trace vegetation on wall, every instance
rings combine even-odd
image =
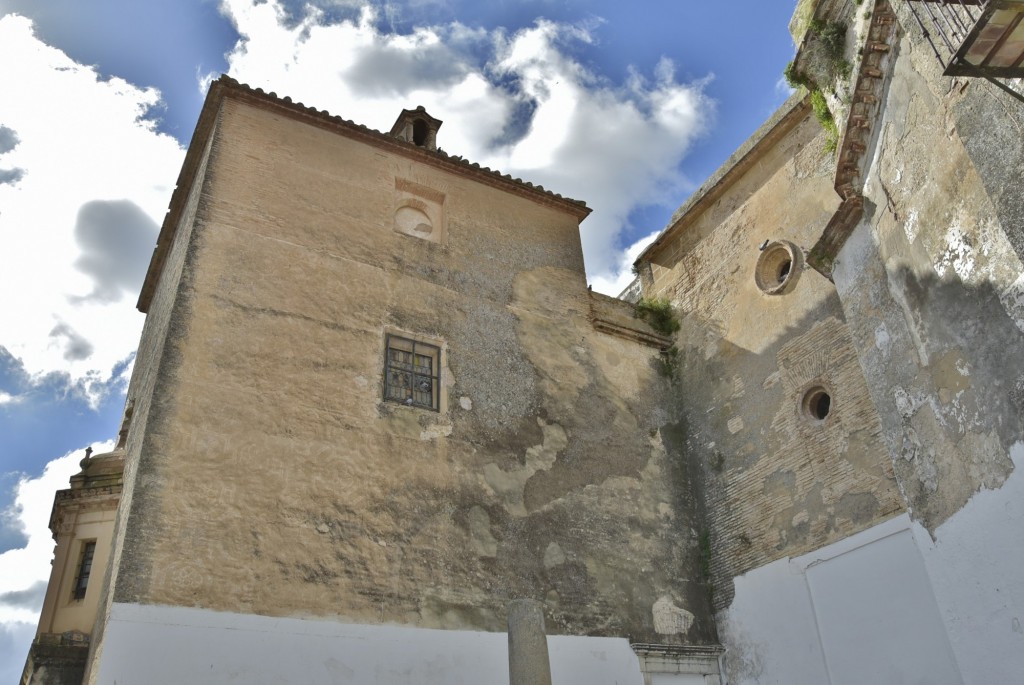
[[[656,331],[668,337],[678,331],[681,325],[669,300],[662,298],[640,298],[635,307],[635,316],[643,320]],[[658,372],[663,376],[671,380],[675,379],[678,366],[678,348],[674,345],[662,351],[661,356],[656,362]]]
[[[849,78],[853,66],[844,58],[844,54],[847,26],[842,22],[830,22],[814,19],[809,22],[808,31],[814,38],[820,53],[827,88],[838,79],[844,81]],[[784,70],[784,76],[789,85],[795,89],[805,88],[809,91],[812,106],[815,116],[826,132],[826,151],[833,152],[837,147],[839,134],[838,127],[828,106],[823,90],[823,86],[812,76],[798,69],[795,62],[791,61]]]
[[[810,99],[813,111],[818,122],[826,130],[826,139],[825,148],[827,152],[834,152],[838,144],[839,134],[838,127],[830,110],[823,93],[819,90],[812,90],[810,93]]]
[[[679,361],[679,353],[677,347],[674,345],[666,350],[662,351],[661,356],[657,361],[657,369],[660,374],[670,380],[675,380]]]
[[[680,323],[676,317],[673,307],[667,299],[661,298],[640,298],[635,307],[636,316],[646,322],[655,330],[664,335],[672,335],[680,329]]]
[[[850,65],[843,57],[847,27],[844,22],[826,22],[819,20],[812,20],[808,30],[818,38],[828,60],[831,68],[838,76],[848,76],[850,71]]]

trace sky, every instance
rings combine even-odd
[[[514,0],[312,0],[0,0],[0,235],[0,618],[0,682],[18,678],[34,630],[52,555],[52,540],[46,527],[55,489],[66,487],[87,445],[102,453],[117,431],[143,318],[134,305],[209,82],[221,73],[386,132],[402,109],[421,105],[443,122],[437,144],[446,151],[586,202],[594,211],[580,227],[589,280],[596,290],[615,295],[631,280],[629,265],[676,209],[790,94],[780,75],[795,51],[787,27],[794,3],[784,1]]]

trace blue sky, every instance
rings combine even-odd
[[[162,0],[0,0],[0,235],[0,580],[0,665],[0,681],[17,677],[32,631],[52,546],[45,526],[54,488],[65,486],[85,446],[112,439],[120,421],[127,380],[143,319],[133,305],[210,78],[223,73],[385,131],[402,108],[422,104],[445,123],[438,136],[441,148],[585,201],[595,210],[582,226],[588,276],[597,289],[615,294],[628,278],[628,264],[649,237],[664,226],[673,212],[789,95],[779,76],[794,50],[787,28],[794,3],[738,0],[732,3],[556,0],[362,2],[358,0]]]

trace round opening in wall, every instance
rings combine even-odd
[[[792,261],[787,259],[781,264],[777,278],[778,283],[784,283],[790,272],[792,264]]]
[[[804,396],[802,403],[803,412],[808,417],[817,421],[824,421],[830,413],[832,408],[832,400],[830,395],[825,388],[818,386],[809,390]]]
[[[800,249],[786,241],[769,242],[762,250],[755,268],[755,281],[759,289],[766,294],[775,295],[784,293],[794,282],[799,269]]]

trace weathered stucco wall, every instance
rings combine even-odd
[[[706,508],[705,568],[710,570],[716,607],[727,606],[732,598],[732,577],[776,559],[813,550],[899,513],[903,508],[879,425],[833,285],[802,262],[801,253],[810,248],[839,202],[832,188],[832,157],[824,152],[822,130],[806,109],[797,108],[774,124],[784,133],[766,134],[742,174],[722,176],[728,185],[714,202],[693,205],[677,222],[687,222],[648,256],[651,272],[644,295],[670,298],[683,320],[677,338],[679,374],[673,389],[678,422],[667,431],[669,451],[697,477]],[[761,245],[770,241],[789,241],[796,257],[787,284],[779,294],[765,294],[754,281]],[[801,404],[809,388],[824,387],[832,397],[828,416],[820,421],[807,416]]]
[[[481,184],[392,152],[296,120],[273,107],[255,107],[227,98],[201,198],[202,216],[190,234],[164,365],[158,400],[149,412],[144,449],[137,452],[136,490],[114,593],[115,602],[186,606],[276,616],[323,616],[354,622],[503,631],[506,602],[523,596],[545,600],[551,633],[627,636],[642,642],[714,642],[714,630],[699,575],[693,501],[656,430],[667,420],[655,349],[593,330],[576,218],[569,212]],[[391,331],[442,346],[444,399],[439,413],[383,402],[384,335]],[[395,203],[410,188],[443,211],[444,237],[438,243],[394,230]]]
[[[882,117],[872,168],[864,189],[868,204],[865,218],[841,253],[835,276],[875,401],[879,408],[900,481],[918,519],[932,529],[958,510],[980,487],[998,487],[1012,468],[1007,449],[1021,438],[1024,378],[1024,281],[1020,259],[960,135],[954,109],[979,110],[993,87],[982,81],[961,82],[953,90],[926,45],[914,44],[912,31],[904,36]],[[1017,117],[988,116],[988,126],[1021,130],[1024,112],[1019,103],[1004,95],[1002,105],[1019,110]]]
[[[904,31],[863,192],[867,199],[865,216],[841,251],[834,275],[860,361],[884,426],[882,431],[913,518],[934,538],[923,546],[926,568],[966,682],[996,682],[1017,677],[1024,665],[1024,633],[1019,629],[1024,600],[1022,519],[1008,485],[1024,447],[1024,276],[1020,238],[1024,203],[1020,174],[1024,105],[982,79],[947,79],[903,4],[896,7]]]
[[[180,311],[175,308],[179,292],[189,289],[189,279],[181,278],[194,226],[203,221],[201,201],[211,147],[209,143],[199,152],[193,185],[183,200],[182,211],[173,243],[168,245],[168,256],[162,276],[155,288],[152,302],[144,324],[129,386],[127,402],[133,408],[126,440],[122,491],[118,505],[108,563],[102,578],[102,592],[90,648],[90,663],[86,673],[86,682],[96,682],[93,667],[102,650],[102,639],[122,562],[132,563],[132,552],[125,558],[127,536],[146,535],[138,526],[127,526],[132,512],[138,510],[134,498],[136,487],[144,493],[154,484],[147,478],[138,479],[138,465],[145,450],[146,428],[154,403],[159,404],[164,387],[171,379],[164,364],[168,343],[173,355],[174,337],[179,328]]]

